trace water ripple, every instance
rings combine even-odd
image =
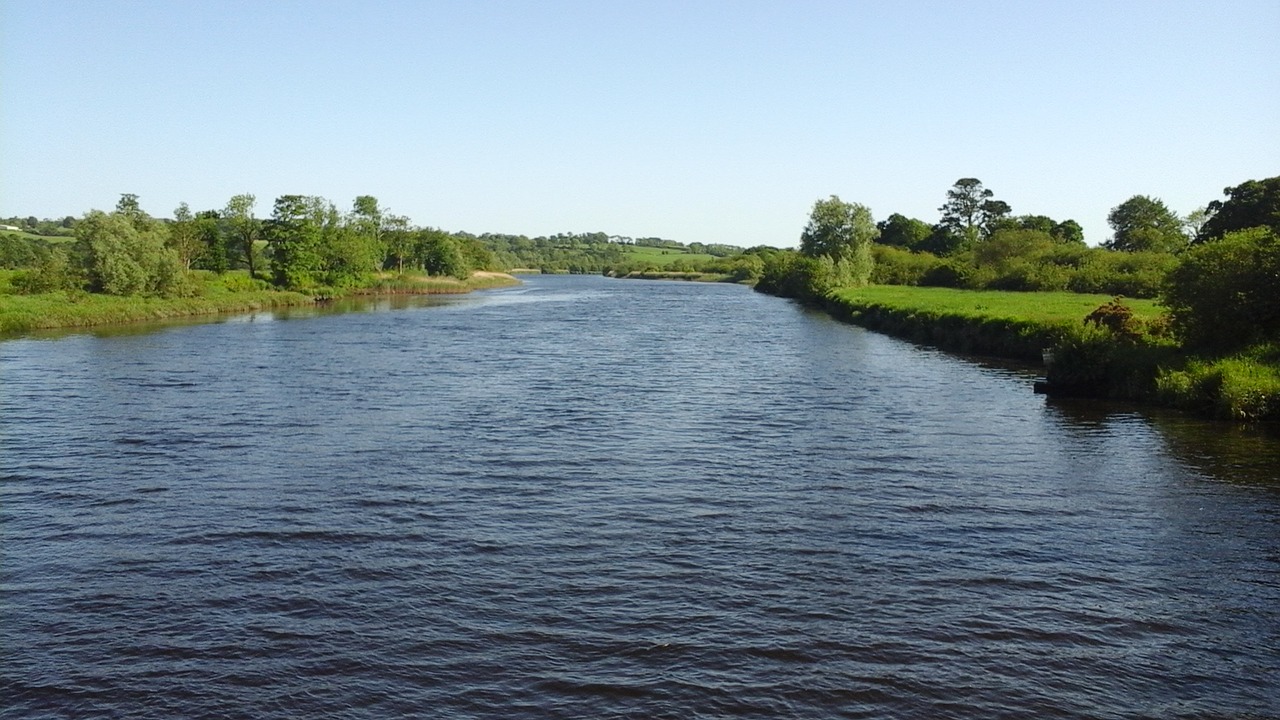
[[[546,277],[508,291],[389,311],[175,327],[151,334],[0,343],[0,548],[0,717],[306,717],[965,718],[1280,717],[1280,553],[1277,443],[1252,437],[1199,441],[1216,430],[1088,404],[1045,404],[1017,372],[982,366],[864,332],[737,287]]]

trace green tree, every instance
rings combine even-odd
[[[383,253],[379,242],[374,238],[339,220],[334,210],[325,216],[320,235],[321,277],[325,284],[336,287],[353,287],[365,283],[371,274],[379,268],[383,260]]]
[[[141,229],[145,227],[146,223],[150,218],[146,213],[141,210],[138,195],[130,193],[123,193],[117,203],[115,212],[127,218]]]
[[[169,235],[166,244],[176,252],[184,269],[191,269],[193,262],[204,252],[204,243],[199,235],[195,219],[187,203],[183,202],[174,210],[174,221],[168,225]]]
[[[1011,213],[1011,207],[1006,202],[993,199],[994,192],[984,187],[980,180],[973,178],[960,178],[947,193],[947,200],[939,209],[942,214],[941,224],[953,232],[963,237],[965,242],[970,245],[991,233],[1001,219]]]
[[[1050,233],[1058,242],[1083,245],[1085,244],[1083,229],[1074,219],[1068,219],[1056,224]]]
[[[1182,230],[1182,220],[1159,199],[1136,195],[1110,211],[1108,221],[1114,232],[1114,236],[1103,245],[1109,249],[1129,252],[1140,251],[1177,252],[1187,245],[1187,239]]]
[[[1260,180],[1249,180],[1237,186],[1225,188],[1224,193],[1229,197],[1224,201],[1213,200],[1207,207],[1207,217],[1195,235],[1197,242],[1204,242],[1222,237],[1228,232],[1262,226],[1269,227],[1276,233],[1280,233],[1280,176]]]
[[[876,241],[880,244],[889,245],[911,249],[919,249],[929,237],[933,230],[931,226],[923,221],[894,213],[888,219],[877,224],[879,234]]]
[[[383,243],[385,255],[385,266],[389,267],[394,265],[398,273],[403,273],[405,264],[412,256],[414,240],[409,218],[396,215],[387,215],[384,219]]]
[[[186,291],[185,276],[177,253],[165,245],[165,233],[161,225],[140,211],[134,202],[133,207],[126,206],[110,214],[95,210],[87,214],[77,225],[76,252],[91,291],[115,295],[172,295]]]
[[[1169,309],[1175,331],[1190,346],[1203,349],[1225,351],[1255,342],[1280,342],[1280,235],[1267,226],[1225,233],[1219,240],[1195,245],[1182,254],[1178,265],[1168,275],[1162,303]]]
[[[966,239],[961,233],[942,223],[933,226],[928,237],[916,246],[916,250],[930,253],[939,256],[948,256],[956,253],[965,245]]]
[[[228,202],[222,214],[232,239],[234,247],[238,250],[246,264],[251,278],[257,276],[255,264],[256,242],[262,238],[263,226],[262,222],[254,216],[255,196],[247,193],[233,196]]]
[[[222,274],[228,270],[228,254],[225,237],[219,212],[215,210],[204,210],[196,213],[194,220],[195,234],[201,244],[201,251],[194,262],[194,266],[200,269],[209,270]]]
[[[263,234],[268,244],[273,282],[278,286],[294,289],[313,288],[320,284],[323,268],[322,244],[324,227],[331,205],[316,196],[282,195],[275,200],[272,216],[263,226]]]
[[[835,260],[852,260],[858,255],[868,253],[870,244],[879,234],[868,207],[859,204],[843,202],[838,196],[832,195],[828,199],[815,202],[808,222],[802,233],[800,241],[800,253],[808,257],[828,256]]]
[[[828,258],[831,265],[829,272],[825,264],[808,268],[810,278],[825,284],[865,285],[869,282],[874,263],[871,253],[871,245],[879,234],[869,208],[860,204],[841,201],[838,196],[832,195],[828,199],[815,202],[809,220],[801,234],[800,254],[811,259]],[[814,289],[815,294],[825,294]]]
[[[383,236],[387,215],[381,207],[376,197],[362,194],[354,199],[350,223],[358,233],[368,238],[374,246],[380,249],[383,243]]]
[[[794,298],[800,297],[804,291],[802,284],[802,273],[799,266],[812,261],[811,257],[807,258],[792,250],[778,250],[761,253],[763,264],[760,278],[755,287],[757,291],[781,297]]]
[[[459,248],[463,256],[464,261],[469,268],[468,277],[470,271],[481,270],[498,270],[495,257],[491,250],[478,239],[473,237],[458,238]],[[597,268],[584,268],[582,272],[592,272]]]
[[[68,252],[62,245],[47,247],[27,268],[14,273],[10,281],[16,291],[23,294],[33,294],[53,292],[60,290],[83,289],[84,281],[82,276],[72,264]]]
[[[1035,231],[1047,234],[1056,241],[1061,243],[1084,244],[1083,228],[1076,221],[1069,219],[1061,222],[1057,222],[1048,216],[1038,215],[1020,215],[1022,216],[1003,217],[993,221],[989,227],[991,235],[1001,230],[1024,230]]]
[[[457,239],[442,230],[428,228],[418,232],[415,255],[419,260],[422,268],[430,275],[447,276],[463,279],[470,277],[471,269]]]

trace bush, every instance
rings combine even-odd
[[[226,290],[232,292],[238,292],[261,291],[270,289],[270,283],[262,279],[249,277],[247,273],[233,272],[229,272],[217,276],[217,282]]]
[[[972,280],[976,273],[974,268],[964,263],[950,260],[937,265],[925,272],[919,284],[925,286],[953,288],[958,289],[972,287]]]
[[[10,281],[15,292],[22,294],[37,294],[81,288],[85,281],[70,263],[66,249],[55,247],[46,250],[33,267],[15,272]]]
[[[929,253],[912,252],[902,248],[886,245],[875,245],[872,249],[874,260],[874,265],[871,276],[871,282],[878,284],[907,285],[920,285],[929,272],[946,262]]]
[[[12,233],[2,233],[0,237],[0,268],[13,269],[35,267],[48,252],[50,248],[47,242],[32,238],[28,238]]]
[[[1276,361],[1280,355],[1280,345],[1270,346],[1263,345],[1231,357],[1214,360],[1192,360],[1183,369],[1167,369],[1161,372],[1156,381],[1158,395],[1161,401],[1180,408],[1226,419],[1250,421],[1280,419],[1280,368]]]
[[[1080,293],[1122,295],[1129,297],[1152,298],[1160,293],[1166,274],[1177,262],[1176,256],[1157,252],[1124,252],[1095,248],[1078,260],[1078,268],[1070,274],[1066,289]]]
[[[1178,266],[1169,274],[1163,297],[1164,304],[1169,308],[1174,331],[1191,348],[1212,351],[1227,351],[1250,344],[1280,339],[1280,237],[1267,227],[1227,233],[1221,240],[1194,246],[1184,253]]]
[[[108,214],[96,210],[87,214],[77,226],[77,254],[92,291],[122,296],[153,295],[179,296],[189,293],[191,289],[176,253],[165,246],[162,225],[143,214],[130,215],[119,211]]]

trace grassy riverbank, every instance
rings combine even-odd
[[[669,280],[703,282],[734,282],[733,276],[722,273],[692,272],[662,271],[647,270],[649,271],[633,271],[617,277],[624,279]]]
[[[1151,300],[1122,300],[1119,312],[1129,319],[1121,323],[1085,323],[1085,318],[1104,306],[1116,309],[1108,296],[1055,292],[1009,292],[899,286],[872,286],[838,289],[827,296],[825,308],[835,316],[884,333],[955,352],[1037,362],[1045,349],[1054,357],[1045,374],[1052,393],[1137,400],[1177,407],[1208,416],[1240,420],[1280,420],[1280,344],[1259,345],[1226,356],[1201,356],[1185,352],[1167,334],[1163,308]]]
[[[1056,292],[1029,293],[889,285],[837,289],[830,295],[827,309],[837,316],[878,331],[956,352],[1038,362],[1044,350],[1080,333],[1085,315],[1111,300],[1110,296]],[[1162,312],[1152,300],[1124,300],[1137,318],[1149,324],[1158,322]]]
[[[382,276],[368,286],[339,293],[327,291],[318,295],[271,289],[264,282],[251,280],[244,272],[230,272],[223,275],[199,271],[192,273],[192,292],[180,297],[127,297],[71,291],[24,295],[10,292],[7,272],[0,276],[0,336],[42,329],[97,326],[310,305],[347,295],[368,294],[452,294],[516,284],[519,280],[502,273],[475,273],[467,280],[408,274]]]

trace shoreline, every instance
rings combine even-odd
[[[933,305],[926,301],[890,303],[859,296],[859,289],[834,290],[817,304],[833,318],[908,341],[954,353],[1033,363],[1044,368],[1044,381],[1036,384],[1032,391],[1051,396],[1123,401],[1186,411],[1200,417],[1241,422],[1280,422],[1280,366],[1275,359],[1277,348],[1262,346],[1221,357],[1201,357],[1183,350],[1166,338],[1127,339],[1100,328],[1087,327],[1083,318],[1067,320],[1011,316],[991,311],[962,312]]]
[[[293,307],[320,306],[343,298],[406,295],[464,294],[476,291],[518,285],[521,281],[508,274],[478,270],[468,280],[434,277],[383,277],[368,286],[333,295],[317,295],[285,290],[242,290],[219,295],[170,298],[127,297],[64,291],[35,295],[5,295],[0,310],[0,341],[20,337],[25,333],[46,330],[86,328],[217,316]]]

